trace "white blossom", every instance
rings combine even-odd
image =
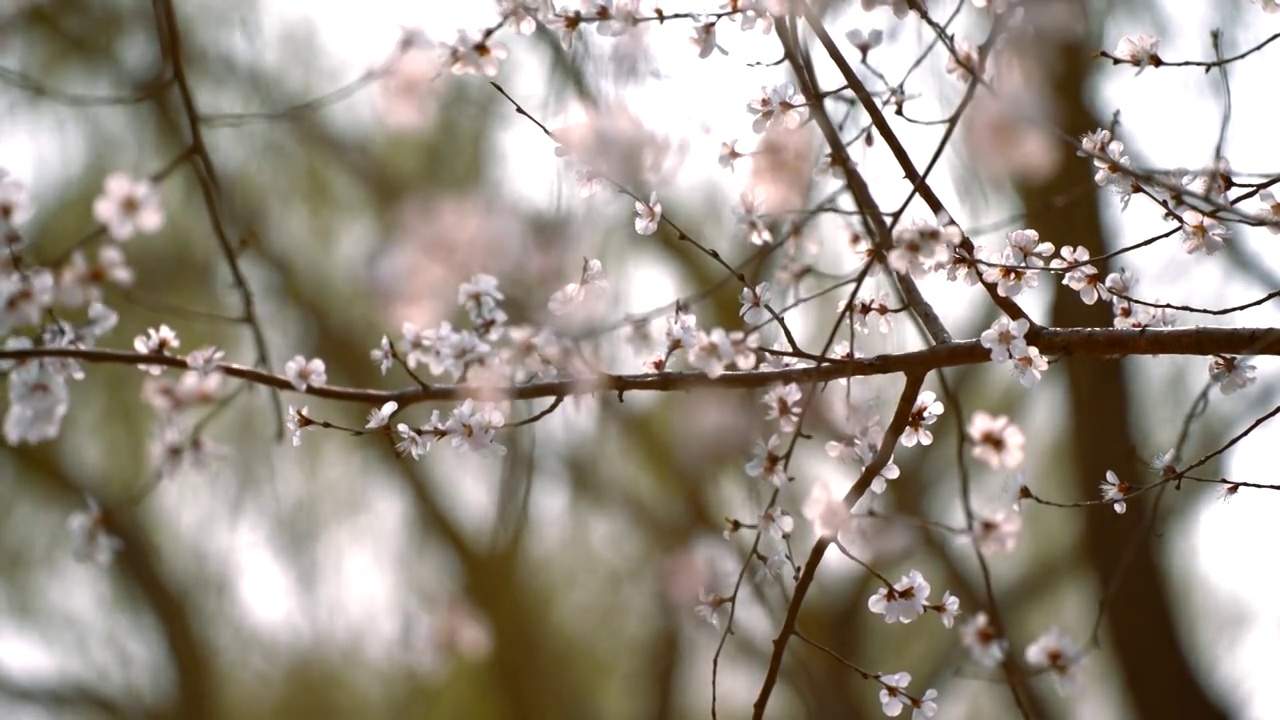
[[[695,315],[678,310],[666,318],[665,338],[667,342],[667,351],[671,352],[683,348],[692,348],[698,340],[697,319]]]
[[[906,697],[904,691],[911,681],[911,675],[905,671],[894,674],[886,674],[879,677],[882,687],[879,694],[883,712],[891,718],[900,715],[905,705],[903,701]]]
[[[452,411],[443,428],[444,433],[454,447],[468,449],[485,454],[503,455],[506,451],[505,447],[495,442],[496,430],[504,425],[505,418],[494,403],[478,403],[470,397]]]
[[[980,335],[980,344],[991,351],[991,359],[996,362],[1004,362],[1027,353],[1027,344],[1024,337],[1030,326],[1029,321],[1025,319],[1013,320],[1007,317],[1001,317],[994,322],[991,327]]]
[[[996,416],[984,411],[974,411],[967,429],[968,436],[974,445],[972,452],[973,456],[985,463],[994,470],[1015,468],[1022,464],[1024,457],[1023,447],[1025,442],[1025,437],[1021,430],[1005,415]]]
[[[1158,66],[1161,61],[1158,54],[1159,39],[1153,36],[1142,34],[1122,37],[1113,53],[1115,59],[1137,66],[1139,75],[1147,66]]]
[[[800,402],[802,398],[802,392],[798,384],[792,383],[785,385],[776,385],[766,391],[763,401],[767,408],[765,416],[766,420],[778,419],[782,432],[793,432],[797,426],[801,410]]]
[[[735,220],[740,225],[746,228],[749,242],[754,245],[759,246],[770,245],[773,241],[773,236],[764,217],[765,207],[764,203],[765,197],[763,191],[744,191],[740,196],[740,206],[734,209]]]
[[[634,224],[636,233],[643,235],[653,235],[657,230],[662,217],[662,205],[658,200],[655,191],[650,196],[648,202],[636,201],[635,208],[637,213]]]
[[[507,314],[498,306],[505,297],[498,287],[498,280],[493,276],[486,274],[477,274],[459,285],[457,304],[466,310],[472,322],[477,328],[490,329],[503,325],[507,319]]]
[[[34,206],[26,185],[10,177],[7,171],[0,167],[0,243],[9,250],[14,252],[22,250],[27,244],[26,238],[18,228],[34,215]]]
[[[901,444],[905,447],[913,447],[918,443],[923,446],[931,445],[934,435],[926,428],[935,423],[937,419],[944,411],[944,404],[936,399],[936,394],[932,391],[923,391],[919,395],[914,405],[900,439]]]
[[[746,153],[739,152],[736,148],[736,139],[726,142],[722,142],[719,155],[718,160],[720,166],[734,171],[736,161],[746,156]]]
[[[113,172],[104,179],[103,191],[93,202],[93,216],[96,221],[106,227],[109,235],[118,242],[128,241],[138,234],[152,234],[160,230],[165,222],[165,214],[158,191],[154,184],[148,179],[136,179],[123,172]]]
[[[951,629],[955,623],[956,617],[960,614],[959,605],[959,598],[952,595],[950,591],[945,591],[941,602],[935,609],[939,614],[944,627]]]
[[[38,362],[24,366],[9,375],[9,405],[5,413],[3,431],[5,441],[10,445],[33,444],[49,441],[57,437],[68,408],[68,391],[65,378],[48,362]]]
[[[1270,190],[1264,190],[1258,193],[1258,199],[1264,203],[1265,209],[1257,217],[1258,221],[1266,224],[1268,231],[1272,234],[1280,234],[1280,203]],[[1280,3],[1276,3],[1276,7],[1280,7]],[[1276,0],[1268,0],[1272,2],[1276,2]]]
[[[373,362],[377,363],[381,374],[385,375],[393,364],[395,357],[390,339],[384,334],[381,339],[378,347],[370,351],[370,358]]]
[[[952,249],[962,241],[963,235],[958,226],[951,224],[944,227],[925,222],[915,221],[896,228],[893,234],[893,246],[888,255],[888,266],[897,273],[908,274],[918,279],[923,277],[936,266],[944,266],[948,263],[952,253]]]
[[[95,261],[91,263],[86,260],[83,252],[78,250],[73,252],[67,263],[60,269],[57,280],[57,298],[66,307],[78,307],[88,303],[101,301],[103,297],[103,287],[108,283],[123,287],[130,287],[134,280],[134,273],[128,264],[123,251],[119,245],[112,243],[104,243],[98,249]]]
[[[301,355],[297,355],[286,363],[284,371],[286,377],[298,391],[304,391],[310,386],[324,385],[327,381],[325,362],[319,358],[308,359]]]
[[[866,33],[856,28],[846,32],[845,36],[847,41],[860,52],[861,61],[865,62],[870,51],[880,46],[883,41],[883,31],[879,29],[874,29]]]
[[[911,700],[911,704],[913,708],[912,716],[911,720],[924,720],[935,717],[938,711],[938,707],[935,701],[938,695],[937,689],[930,688],[917,700]]]
[[[1004,553],[1012,551],[1015,547],[1023,525],[1023,518],[1016,506],[1007,510],[1001,510],[990,516],[979,516],[974,518],[974,525],[968,536],[962,536],[960,540],[968,540],[974,542],[979,550],[985,554]]]
[[[1210,380],[1218,384],[1220,392],[1225,396],[1246,388],[1256,382],[1256,366],[1243,361],[1236,357],[1225,355],[1216,355],[1210,360],[1209,371]]]
[[[555,315],[565,315],[586,300],[591,293],[602,292],[608,289],[607,275],[604,270],[601,262],[597,259],[584,259],[583,268],[579,280],[565,285],[554,293],[548,303],[548,310]]]
[[[766,531],[776,539],[782,539],[789,535],[794,528],[794,519],[782,509],[775,506],[767,509],[760,514],[758,521],[760,529]]]
[[[1062,283],[1077,291],[1085,304],[1092,305],[1100,299],[1104,300],[1109,299],[1110,295],[1102,276],[1092,264],[1086,264],[1090,258],[1089,250],[1083,246],[1075,247],[1067,245],[1061,248],[1061,259],[1054,259],[1050,265],[1054,267],[1080,266],[1073,267],[1064,274]]]
[[[746,464],[744,470],[749,477],[759,478],[780,487],[786,479],[785,470],[781,454],[777,452],[781,444],[781,439],[778,434],[774,434],[766,441],[756,441],[752,460]]]
[[[501,62],[507,58],[508,52],[504,45],[490,41],[486,38],[473,38],[470,33],[459,29],[456,40],[450,51],[452,73],[459,75],[481,75],[485,77],[495,77],[498,72]]]
[[[175,331],[166,324],[162,324],[157,328],[148,328],[145,334],[136,336],[133,344],[135,351],[141,354],[160,355],[169,355],[180,346],[180,342]],[[163,366],[142,364],[137,367],[153,375],[159,375],[163,370]]]
[[[225,359],[225,352],[215,346],[210,345],[199,348],[188,353],[186,360],[188,367],[203,375],[208,375],[217,371],[220,363]]]
[[[1192,254],[1200,252],[1206,255],[1214,255],[1224,247],[1227,231],[1223,225],[1213,218],[1206,216],[1196,210],[1188,210],[1182,216],[1182,246],[1185,253]]]
[[[770,287],[768,282],[763,282],[753,287],[744,287],[740,294],[739,300],[742,305],[739,314],[748,325],[755,326],[762,324],[768,319],[769,315],[765,307],[772,299]]]
[[[1126,482],[1120,480],[1114,471],[1108,469],[1105,474],[1105,479],[1099,484],[1103,500],[1111,503],[1114,510],[1118,515],[1126,512],[1126,504],[1125,499],[1131,490],[1131,486]]]
[[[762,133],[768,128],[781,127],[791,129],[799,127],[807,117],[807,110],[803,96],[797,91],[792,83],[786,82],[772,88],[762,87],[760,97],[748,104],[747,109],[755,118],[751,127],[757,134]]]
[[[1056,627],[1052,627],[1026,647],[1025,656],[1027,663],[1035,670],[1047,670],[1053,674],[1060,692],[1065,692],[1074,681],[1075,671],[1079,664],[1079,651],[1074,642]]]
[[[414,429],[405,423],[397,423],[395,431],[399,439],[394,446],[396,451],[400,456],[408,455],[417,460],[430,449],[431,443],[435,438],[435,434],[427,433],[420,433],[418,429]],[[433,420],[432,425],[438,424],[439,411],[433,411]]]
[[[48,269],[36,268],[26,272],[11,272],[0,276],[0,331],[7,334],[15,329],[34,327],[41,325],[44,314],[54,303],[56,290],[54,277]]]
[[[972,659],[983,667],[994,668],[1003,662],[1008,649],[1008,641],[1001,637],[985,611],[979,611],[960,627],[962,643],[969,652]]]
[[[123,549],[123,541],[107,532],[104,512],[100,505],[93,497],[86,495],[88,509],[75,511],[68,517],[67,526],[72,538],[72,554],[77,560],[94,562],[104,566],[111,564],[116,553]]]
[[[694,610],[698,615],[719,629],[721,619],[720,614],[721,609],[730,602],[729,600],[715,593],[709,593],[704,590],[699,590],[699,603]]]
[[[815,533],[823,537],[834,538],[846,527],[851,517],[850,510],[844,504],[841,496],[837,495],[830,483],[819,479],[810,487],[810,492],[802,506],[802,514],[812,525]]]
[[[874,298],[862,297],[854,299],[849,310],[855,329],[864,334],[869,334],[871,327],[871,315],[877,316],[876,325],[879,332],[888,333],[892,328],[892,309],[889,305],[888,293],[882,292]],[[842,312],[845,308],[843,301],[839,307]]]
[[[381,406],[370,411],[367,420],[366,429],[374,429],[384,427],[389,421],[391,416],[398,408],[398,403],[394,401],[388,401]]]
[[[716,20],[697,19],[694,26],[694,34],[690,41],[698,48],[700,59],[707,59],[714,51],[718,51],[723,55],[728,55],[727,51],[717,43],[716,32]]]
[[[929,584],[918,570],[913,570],[890,588],[881,587],[868,601],[868,607],[873,613],[885,615],[885,623],[910,623],[924,612],[931,589]]]
[[[299,409],[291,405],[288,408],[285,419],[287,428],[289,432],[292,445],[296,447],[300,445],[302,441],[302,431],[308,428],[314,427],[314,422],[306,415],[308,408],[306,405]]]
[[[1048,362],[1043,357],[1035,346],[1028,346],[1024,355],[1014,355],[1012,366],[1015,374],[1023,386],[1029,388],[1035,385],[1041,378],[1042,374],[1048,367]]]

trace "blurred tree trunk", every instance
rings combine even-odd
[[[1147,524],[1141,517],[1118,518],[1109,511],[1094,509],[1085,514],[1087,551],[1101,588],[1107,589],[1118,573],[1122,575],[1105,612],[1111,645],[1138,718],[1226,718],[1225,712],[1210,698],[1179,643],[1167,585]],[[1080,497],[1098,497],[1098,485],[1108,468],[1132,479],[1145,471],[1138,464],[1129,425],[1129,400],[1123,363],[1117,361],[1072,358],[1062,363],[1057,372],[1065,373],[1069,382],[1068,424],[1075,463],[1076,483]],[[1069,203],[1057,202],[1092,182],[1090,164],[1069,155],[1043,184],[1018,188],[1027,214],[1027,225],[1056,246],[1069,245],[1085,246],[1093,256],[1105,252],[1096,193],[1088,193]],[[1057,111],[1058,126],[1077,137],[1102,125],[1084,104],[1092,48],[1069,42],[1054,47],[1050,44],[1041,45],[1041,59]],[[1085,305],[1071,289],[1059,284],[1051,324],[1062,327],[1112,326],[1112,316],[1109,304]],[[1145,533],[1134,553],[1126,552],[1136,533]],[[1137,503],[1134,510],[1150,509],[1150,503]]]

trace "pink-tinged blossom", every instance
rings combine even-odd
[[[948,53],[947,61],[945,70],[947,74],[954,75],[959,82],[968,83],[972,80],[975,72],[981,79],[985,74],[985,63],[979,53],[978,49],[971,40],[966,38],[958,40],[955,44],[954,54]]]
[[[1142,34],[1122,37],[1112,55],[1118,60],[1138,67],[1138,75],[1148,66],[1155,67],[1162,63],[1158,53],[1160,39],[1153,36]]]
[[[699,19],[695,21],[694,34],[690,40],[693,45],[698,48],[699,58],[704,59],[708,58],[713,52],[718,51],[723,55],[728,55],[727,51],[718,44],[716,34],[716,20]]]
[[[988,465],[992,470],[1013,469],[1021,465],[1024,459],[1025,435],[1006,415],[995,416],[985,411],[974,411],[967,429],[968,435],[973,444],[972,453],[974,457]]]
[[[973,660],[984,667],[993,668],[999,665],[1004,661],[1009,646],[1008,639],[1003,639],[985,611],[976,613],[960,627],[961,640]]]
[[[1262,190],[1257,197],[1264,203],[1264,210],[1256,217],[1260,222],[1265,223],[1268,230],[1271,234],[1280,234],[1280,203],[1270,190]]]
[[[1210,379],[1217,384],[1222,395],[1229,395],[1246,388],[1256,382],[1256,366],[1233,356],[1223,355],[1216,355],[1210,360],[1209,373]]]
[[[722,609],[732,601],[715,593],[709,593],[704,590],[699,590],[699,603],[694,610],[698,615],[717,628],[720,627]]]
[[[1064,693],[1069,690],[1075,679],[1076,671],[1080,664],[1079,650],[1075,643],[1058,628],[1052,627],[1027,646],[1024,656],[1027,662],[1034,670],[1044,670],[1052,673],[1060,693]]]
[[[802,514],[812,525],[816,534],[828,538],[835,538],[848,524],[852,516],[849,509],[844,504],[841,496],[837,494],[831,484],[819,479],[812,486],[809,494],[802,507]]]
[[[980,551],[986,554],[1011,552],[1016,546],[1023,524],[1023,518],[1016,508],[1001,510],[990,516],[979,516],[974,519],[974,527],[968,535],[962,536],[961,540],[974,542]]]
[[[661,221],[663,209],[654,191],[647,202],[635,201],[636,218],[634,222],[635,230],[640,235],[651,235],[656,232]]]

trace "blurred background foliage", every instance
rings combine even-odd
[[[140,374],[128,367],[95,367],[72,390],[72,410],[57,442],[0,453],[0,716],[8,718],[705,718],[716,632],[692,613],[700,589],[728,590],[744,555],[746,537],[721,538],[725,516],[753,520],[765,493],[742,475],[752,442],[766,431],[755,395],[727,392],[575,399],[537,425],[504,433],[505,459],[479,459],[440,447],[417,464],[397,458],[384,441],[316,430],[299,449],[280,441],[269,395],[251,388],[206,428],[220,452],[208,463],[156,484],[154,412],[139,401]],[[293,105],[345,83],[350,68],[304,19],[268,24],[266,1],[177,2],[185,63],[223,189],[222,210],[258,302],[276,371],[295,352],[325,359],[331,384],[388,388],[408,381],[381,377],[367,354],[385,332],[395,337],[400,324],[466,320],[454,304],[458,282],[479,271],[499,277],[513,322],[546,323],[545,297],[576,275],[583,255],[603,258],[620,297],[645,298],[600,308],[602,321],[717,283],[719,269],[671,235],[637,242],[625,199],[577,200],[572,189],[513,192],[505,132],[547,146],[519,156],[552,165],[551,145],[482,80],[439,79],[430,120],[410,129],[388,127],[374,86],[332,106],[265,119],[224,115]],[[1227,717],[1238,706],[1210,664],[1205,636],[1232,632],[1231,614],[1203,614],[1187,599],[1194,569],[1166,549],[1212,493],[1190,488],[1163,503],[1156,522],[1139,502],[1122,521],[1103,508],[1071,513],[1030,506],[1019,550],[994,562],[995,586],[1017,650],[1052,623],[1086,641],[1100,597],[1112,598],[1078,695],[1061,700],[1044,678],[1032,681],[1037,709],[1049,717]],[[35,262],[48,262],[92,228],[90,205],[108,171],[152,174],[180,153],[189,135],[172,90],[133,102],[80,105],[55,94],[145,96],[160,66],[152,3],[18,0],[0,11],[0,64],[44,85],[0,87],[5,130],[0,142],[28,162],[39,211],[30,228]],[[1204,377],[1200,360],[1143,359],[1122,362],[1065,361],[1031,397],[990,367],[947,371],[964,408],[1012,414],[1032,438],[1027,478],[1048,497],[1094,497],[1105,468],[1140,477],[1145,457],[1170,443],[1170,419],[1183,416]],[[193,174],[185,166],[162,183],[168,221],[162,233],[125,246],[138,281],[107,299],[123,315],[114,346],[162,321],[176,327],[186,349],[214,342],[243,363],[255,354]],[[1010,717],[1014,710],[1000,681],[966,665],[955,635],[930,622],[890,627],[864,609],[877,581],[846,563],[829,562],[801,616],[805,633],[873,669],[912,672],[920,686],[940,688],[944,717]],[[557,117],[569,104],[614,101],[653,73],[654,58],[590,38],[568,53],[546,29],[513,46],[501,82],[535,112]],[[962,202],[1026,209],[1026,224],[1052,243],[1086,245],[1095,255],[1116,244],[1084,162],[1054,162],[1030,179],[976,180],[952,162]],[[1046,3],[1083,18],[1083,28],[1034,54],[1057,125],[1075,136],[1106,123],[1090,57],[1117,16],[1174,22],[1147,2]],[[865,557],[891,577],[915,568],[976,610],[984,597],[970,552],[947,536],[884,520],[867,526]],[[719,668],[722,717],[747,714],[789,591],[751,574]],[[792,643],[771,717],[878,717],[874,688],[808,646]],[[904,452],[886,511],[956,521],[957,408],[948,407],[931,452]],[[682,193],[663,193],[667,213],[736,263],[752,250],[733,235],[719,190],[690,182]],[[109,568],[74,562],[65,520],[88,491],[103,501],[126,548]],[[1212,448],[1269,400],[1264,392],[1224,408],[1212,403],[1187,447],[1190,458]],[[782,504],[796,515],[809,483],[842,469],[828,462],[817,440],[803,444]],[[1065,287],[1047,312],[1061,326],[1110,325],[1106,306],[1083,307]],[[736,288],[727,284],[695,308],[705,328],[736,323]],[[353,425],[367,409],[287,396],[322,418]],[[853,394],[889,412],[899,379],[858,382]],[[845,251],[839,228],[816,222],[805,235],[828,259]],[[954,316],[956,337],[974,337],[992,318],[976,301]],[[834,400],[806,428],[820,440],[842,431]],[[975,472],[980,502],[995,503],[1013,480]],[[819,346],[828,331],[818,310],[800,326],[805,346]],[[785,251],[747,267],[754,280],[782,268]],[[862,11],[835,3],[826,10],[841,31]],[[636,371],[639,358],[601,349],[618,370]],[[901,321],[888,349],[913,347],[912,330]],[[791,543],[800,558],[813,538],[802,521]],[[536,413],[542,402],[515,404],[512,418]],[[426,27],[429,36],[449,41],[453,27]],[[943,85],[936,67],[920,90]]]

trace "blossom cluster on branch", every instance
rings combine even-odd
[[[748,517],[728,519],[727,539],[750,532],[752,543],[732,588],[703,588],[696,612],[730,638],[748,566],[786,586],[790,600],[753,713],[763,717],[790,639],[803,637],[796,619],[820,563],[833,546],[880,583],[866,607],[889,623],[908,624],[931,612],[953,629],[977,666],[1001,669],[1019,707],[1022,679],[1048,672],[1067,690],[1088,650],[1053,626],[1015,652],[993,594],[963,599],[947,588],[938,599],[923,572],[911,567],[895,581],[858,556],[858,524],[902,479],[895,452],[920,453],[934,445],[942,417],[958,423],[957,443],[992,472],[1018,472],[1034,444],[1012,416],[981,409],[962,415],[940,371],[962,365],[993,364],[1031,391],[1073,357],[1186,354],[1207,359],[1206,381],[1224,397],[1253,387],[1258,377],[1250,356],[1280,355],[1280,329],[1176,327],[1193,314],[1218,312],[1137,297],[1138,273],[1119,264],[1133,251],[1175,236],[1180,252],[1206,263],[1257,226],[1280,233],[1280,207],[1270,189],[1280,176],[1253,183],[1235,176],[1225,156],[1203,169],[1140,170],[1113,126],[1065,140],[1076,162],[1091,165],[1094,183],[1126,210],[1143,202],[1158,210],[1169,232],[1095,256],[1084,246],[1050,244],[1034,228],[1014,227],[994,246],[983,245],[944,207],[889,125],[888,116],[905,117],[914,97],[870,64],[889,33],[855,28],[844,34],[855,68],[807,0],[730,0],[700,13],[668,13],[648,1],[596,0],[575,5],[499,0],[497,22],[442,42],[409,30],[380,74],[385,93],[428,94],[424,73],[497,78],[511,54],[500,38],[551,29],[567,49],[591,41],[616,42],[644,26],[655,32],[687,31],[691,56],[706,60],[726,54],[721,34],[731,30],[775,37],[792,78],[743,99],[742,128],[761,139],[752,150],[725,139],[717,162],[725,169],[762,160],[775,136],[819,132],[828,146],[809,160],[807,181],[831,192],[830,199],[798,213],[778,211],[765,192],[744,192],[732,244],[707,244],[686,230],[675,195],[661,183],[671,148],[603,112],[582,126],[547,127],[501,86],[493,85],[545,138],[547,159],[575,177],[583,205],[621,197],[629,212],[615,223],[636,242],[683,242],[726,279],[739,308],[729,327],[700,321],[693,296],[591,333],[572,322],[608,303],[613,289],[603,261],[588,257],[563,270],[563,282],[532,315],[509,311],[502,277],[477,273],[458,285],[455,316],[428,327],[405,323],[368,350],[381,374],[401,377],[402,390],[330,386],[325,359],[298,354],[281,363],[264,356],[239,364],[216,346],[184,350],[175,323],[155,326],[133,339],[133,353],[106,348],[118,316],[105,300],[134,281],[125,248],[166,229],[160,186],[189,161],[209,161],[198,134],[171,165],[148,176],[111,172],[90,209],[95,227],[57,258],[38,264],[25,228],[38,211],[25,183],[0,173],[0,235],[8,252],[0,260],[0,321],[7,337],[0,358],[10,391],[2,432],[11,445],[55,440],[72,403],[70,387],[94,364],[132,364],[144,374],[141,397],[158,415],[156,466],[161,478],[216,456],[194,415],[218,411],[237,396],[230,383],[258,385],[310,399],[359,403],[363,420],[346,424],[333,409],[280,403],[282,428],[294,447],[326,430],[379,439],[400,456],[419,460],[439,446],[489,457],[506,454],[503,436],[552,414],[565,397],[715,387],[756,392],[763,431],[742,468],[768,499]],[[1077,502],[1047,501],[1020,479],[1015,491],[981,512],[964,490],[965,526],[942,528],[983,558],[1013,551],[1023,530],[1022,505],[1106,506],[1121,515],[1151,489],[1186,482],[1219,483],[1227,494],[1266,484],[1197,475],[1196,471],[1227,448],[1193,462],[1181,462],[1182,441],[1161,453],[1151,482],[1108,470],[1094,498]],[[923,0],[862,0],[863,11],[889,9],[894,23],[913,23],[936,36],[940,66],[967,91],[949,123],[954,127],[975,93],[1000,100],[1007,41],[1035,31],[1031,8],[1016,0],[972,0],[956,8],[983,14],[992,35],[980,43],[953,35]],[[923,280],[980,289],[999,315],[976,339],[954,340],[922,288]],[[1073,302],[1111,305],[1111,328],[1051,328],[1040,323],[1018,303],[1056,283],[1070,289]],[[886,144],[913,187],[899,210],[886,212],[850,153],[853,137]],[[940,712],[938,690],[910,691],[911,674],[868,670],[838,658],[877,689],[884,714],[929,718]],[[105,563],[124,549],[93,497],[68,520],[77,556]],[[780,491],[797,480],[791,462],[800,444],[817,443],[853,482],[816,480],[798,507],[786,507]],[[1157,38],[1136,34],[1098,56],[1144,71],[1186,65],[1214,68],[1232,59],[1184,63],[1161,58]],[[804,238],[818,216],[842,218],[841,254],[856,265],[848,273],[827,273]],[[868,375],[902,375],[903,393],[888,407],[852,396],[849,378]],[[900,352],[868,354],[873,336],[892,333],[895,320],[924,328],[924,346]],[[823,344],[811,341],[796,319],[824,303],[833,311],[820,317],[831,331]],[[813,69],[810,44],[828,53],[845,83],[823,88]],[[808,428],[834,402],[847,422],[843,432],[822,436]],[[792,553],[798,517],[815,539],[807,560]],[[257,333],[249,290],[229,253],[234,275],[243,286],[245,317]],[[748,260],[776,252],[781,259],[771,274]],[[839,107],[855,107],[866,124],[836,120]],[[551,404],[519,420],[523,402],[542,398]],[[186,97],[193,89],[179,76],[177,89]],[[602,353],[606,340],[628,351]]]

